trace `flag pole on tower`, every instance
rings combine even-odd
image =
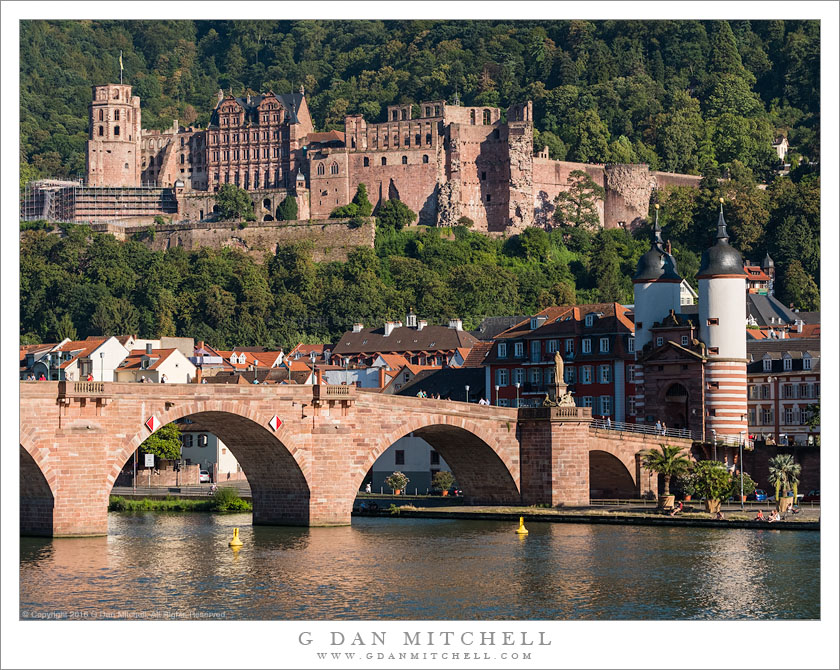
[[[120,66],[120,83],[122,86],[123,80],[123,66],[122,49],[120,52],[119,62]]]

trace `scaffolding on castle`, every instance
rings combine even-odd
[[[27,183],[21,194],[20,207],[21,221],[45,220],[50,222],[97,223],[119,223],[127,219],[175,214],[178,210],[178,203],[173,189],[154,185],[147,185],[136,187],[87,186],[82,179],[76,181],[47,179]]]

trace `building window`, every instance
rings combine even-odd
[[[514,368],[513,380],[515,384],[517,383],[521,385],[525,382],[525,372],[524,368]]]
[[[501,398],[503,399],[498,399],[498,405],[502,407],[509,407],[510,405],[509,400],[507,399]]]
[[[114,119],[115,121],[119,121],[120,119],[120,109],[119,111],[118,109],[114,111]]]
[[[439,465],[440,463],[440,454],[433,450],[431,451],[430,452],[430,464],[433,465]]]
[[[207,447],[208,445],[208,435],[206,434],[200,434],[198,437],[198,447],[203,448]]]
[[[319,164],[318,164],[316,172],[320,176],[325,174],[325,168],[323,163]]]
[[[612,414],[612,396],[600,396],[600,411],[599,413],[603,416],[608,416]]]
[[[803,369],[806,370],[810,370],[811,368],[811,357],[809,356],[804,356],[803,359]]]
[[[755,425],[755,421],[756,413],[754,409],[749,409],[748,412],[748,425]]]
[[[423,155],[422,159],[422,163],[424,164],[428,164],[429,162],[429,156],[427,155]],[[419,142],[419,135],[418,137],[418,144]]]
[[[784,423],[787,425],[794,425],[794,409],[790,407],[786,407],[784,414]]]
[[[809,385],[807,384],[800,384],[799,387],[799,397],[802,398],[807,398],[810,396],[809,389]]]
[[[187,434],[183,435],[183,444],[184,448],[191,448],[193,445],[193,435],[191,434]]]
[[[383,156],[381,159],[381,165],[383,166],[387,165],[387,158]]]
[[[507,343],[502,342],[498,344],[497,353],[499,358],[507,358]]]
[[[426,133],[425,137],[425,141],[427,145],[430,145],[432,140],[432,136],[431,133]]]
[[[549,354],[553,354],[558,351],[559,340],[553,339],[548,341],[547,346],[547,351]]]
[[[582,340],[582,353],[587,354],[591,353],[591,339],[587,338]]]
[[[483,124],[488,126],[491,122],[491,115],[490,110],[485,109],[484,111],[483,109]]]
[[[564,379],[565,383],[570,384],[576,384],[576,367],[564,367]]]
[[[486,171],[482,171],[481,174],[481,180],[483,181],[487,179],[487,175]]]
[[[114,129],[114,136],[119,136],[120,134],[120,128],[119,126],[115,126]]]
[[[783,390],[783,398],[787,399],[791,399],[795,398],[794,385],[790,384],[784,384],[782,388]]]
[[[785,357],[783,360],[783,370],[788,371],[792,370],[792,359],[789,357]]]
[[[103,121],[104,119],[104,114],[102,109],[100,109],[98,113],[98,119],[99,121]]]
[[[749,385],[748,388],[748,398],[751,399],[758,399],[759,392],[758,391],[758,387],[754,385]]]
[[[764,399],[769,399],[770,397],[770,386],[768,385],[762,385],[761,388],[761,398]]]
[[[627,343],[627,349],[628,353],[634,353],[635,351],[635,338],[633,337],[629,337]]]
[[[470,111],[470,123],[471,125],[475,125],[476,119],[476,113],[474,109]]]
[[[531,379],[530,380],[532,384],[539,384],[542,376],[541,369],[537,367],[533,367],[535,368],[531,368],[530,375]]]
[[[581,366],[581,375],[580,380],[582,384],[588,384],[592,383],[592,366]]]
[[[565,353],[570,354],[574,353],[574,340],[572,339],[566,339],[565,342]]]
[[[599,371],[598,373],[599,383],[609,383],[612,381],[611,376],[611,367],[608,363],[603,365],[600,365],[598,369]]]
[[[771,425],[773,422],[773,412],[772,408],[766,408],[762,410],[762,421],[763,425]]]
[[[491,194],[487,193],[489,194],[486,194],[486,201],[489,202],[491,201]]]
[[[681,338],[681,345],[686,347],[689,343],[689,337],[686,335],[682,335]]]
[[[519,358],[524,356],[524,342],[515,342],[514,345],[514,357]]]
[[[395,465],[405,465],[405,450],[395,450]]]
[[[773,360],[768,357],[763,359],[763,371],[766,372],[771,372],[772,370],[772,361]]]
[[[660,336],[656,338],[656,346],[662,346],[664,341],[663,339],[664,338]]]
[[[337,163],[333,162],[330,167],[330,171],[332,175],[336,175],[339,174],[339,167]]]
[[[708,318],[707,321],[707,326],[719,325],[719,319],[717,318]]]
[[[594,321],[594,314],[587,314],[585,318],[585,325],[586,327],[590,327],[593,325]]]
[[[401,161],[403,165],[406,165],[408,163],[407,156],[402,156],[402,157]]]
[[[593,398],[590,396],[583,396],[581,400],[581,406],[584,407],[590,407],[590,409],[593,405]]]
[[[509,373],[507,369],[498,369],[496,377],[496,384],[501,387],[505,387],[508,386],[509,380]]]
[[[364,157],[363,160],[363,166],[365,167],[369,167],[369,159],[368,157]]]
[[[609,350],[609,338],[600,338],[600,352],[608,352]]]
[[[99,126],[98,133],[99,137],[104,136],[104,130],[103,126]]]

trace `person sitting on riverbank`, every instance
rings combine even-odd
[[[673,517],[680,513],[681,509],[679,507],[676,507],[672,508],[669,514],[669,516]]]
[[[781,520],[781,518],[778,510],[776,510],[771,514],[769,515],[767,519],[768,523],[777,522]]]
[[[717,520],[725,520],[724,514],[720,511],[718,511],[715,516],[714,519]]]
[[[762,510],[758,510],[758,511],[755,518],[754,517],[754,521],[765,521],[765,518],[763,514]]]

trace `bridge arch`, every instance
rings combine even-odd
[[[397,429],[384,434],[378,439],[374,447],[352,477],[355,490],[359,488],[365,476],[378,458],[399,439],[411,434],[428,442],[445,460],[463,491],[467,502],[477,504],[519,504],[521,500],[520,489],[520,472],[517,447],[513,458],[511,450],[502,449],[497,437],[476,422],[449,415],[426,415],[409,418]]]
[[[636,497],[635,458],[631,461],[625,457],[618,455],[614,449],[591,449],[589,453],[589,476],[590,498],[632,498]]]
[[[308,525],[310,521],[310,465],[303,452],[295,448],[293,436],[283,426],[275,433],[267,426],[268,416],[264,417],[249,409],[238,411],[248,404],[237,404],[235,411],[229,402],[197,402],[181,404],[165,413],[166,424],[188,417],[201,425],[202,429],[217,435],[231,451],[241,466],[251,488],[254,524]],[[144,426],[118,447],[111,461],[107,484],[112,487],[123,466],[134,452],[151,433]]]
[[[53,490],[55,478],[49,467],[40,456],[37,450],[32,448],[27,448],[21,443],[19,456],[20,468],[19,474],[20,484],[20,533],[24,535],[37,535],[50,536],[53,532],[53,519],[55,504],[55,498]]]

